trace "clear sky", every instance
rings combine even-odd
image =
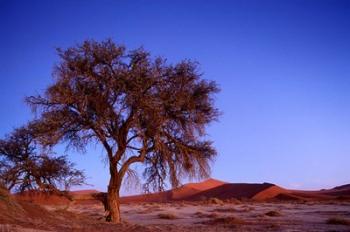
[[[208,132],[218,151],[219,155],[212,167],[212,177],[232,182],[271,182],[289,188],[316,189],[350,183],[350,1],[294,0],[190,1],[105,1],[30,1],[0,0],[0,137],[34,117],[23,101],[25,96],[42,92],[51,81],[52,66],[58,61],[54,47],[67,47],[88,39],[102,40],[106,38],[112,38],[132,49],[142,46],[156,56],[164,56],[172,63],[188,58],[198,61],[206,79],[215,80],[222,89],[216,97],[216,105],[223,113],[219,122],[210,125]],[[103,155],[101,149],[92,146],[85,155],[69,152],[69,157],[87,172],[92,188],[106,190],[108,173],[102,161]]]

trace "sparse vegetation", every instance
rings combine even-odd
[[[0,139],[0,184],[9,190],[22,192],[26,190],[37,190],[44,191],[59,192],[59,189],[69,190],[70,186],[77,186],[85,183],[85,176],[83,171],[74,168],[74,164],[69,161],[66,156],[54,156],[52,151],[49,149],[43,149],[39,147],[35,129],[29,125],[26,127],[22,127],[15,130],[11,133],[7,135],[5,139]]]
[[[276,217],[281,216],[281,213],[277,211],[272,211],[274,210],[270,211],[264,214],[270,217]]]
[[[194,216],[197,217],[201,218],[202,217],[206,214],[201,211],[196,211],[198,212],[194,213]]]
[[[235,198],[229,198],[231,199],[227,199],[223,202],[227,203],[234,204],[241,204],[241,201]]]
[[[221,205],[225,203],[221,200],[217,198],[210,198],[208,201],[209,204],[220,204]]]
[[[337,217],[331,217],[333,218],[329,218],[326,222],[327,224],[338,225],[350,225],[350,220],[348,219]]]
[[[175,215],[172,213],[160,213],[159,215],[158,213],[158,218],[162,219],[166,219],[170,220],[177,219],[176,215]]]

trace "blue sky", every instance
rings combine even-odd
[[[0,137],[34,117],[23,101],[25,96],[42,92],[51,81],[52,66],[59,61],[54,48],[72,46],[86,39],[102,40],[106,38],[112,38],[132,49],[142,46],[156,56],[165,56],[171,64],[187,58],[198,61],[206,79],[215,80],[222,89],[216,97],[216,105],[223,113],[219,121],[210,125],[207,132],[214,142],[219,154],[212,168],[212,177],[232,182],[272,182],[288,188],[319,189],[349,183],[350,141],[350,1],[294,0],[279,1],[263,0],[221,1],[31,1],[10,1],[0,0],[0,23],[1,27],[0,48]],[[85,155],[69,152],[69,157],[87,172],[94,189],[106,190],[108,173],[103,162],[103,152],[99,147],[91,146]]]

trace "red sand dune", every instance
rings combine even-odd
[[[67,195],[57,193],[49,192],[43,192],[32,190],[30,191],[26,191],[22,193],[15,194],[15,198],[19,200],[22,200],[31,202],[44,205],[65,205],[70,203],[72,199],[77,200],[93,200],[93,194],[98,193],[98,191],[96,190],[84,190],[72,191]]]
[[[214,179],[210,179],[203,182],[186,184],[176,189],[170,190],[164,192],[131,196],[122,198],[122,202],[163,202],[177,200],[181,200],[194,201],[212,198],[217,198],[222,200],[235,198],[238,199],[248,199],[257,201],[274,200],[322,200],[345,199],[350,198],[350,185],[345,185],[327,190],[313,191],[291,190],[285,189],[274,184],[266,183],[258,184],[260,183],[228,183]]]
[[[162,192],[146,194],[135,195],[129,196],[121,197],[121,203],[129,203],[148,202],[166,202],[171,200],[171,191],[166,191]]]
[[[201,192],[187,198],[187,200],[199,200],[211,198],[228,199],[234,198],[243,199],[251,199],[258,194],[269,189],[275,185],[267,183],[259,184],[255,184],[239,183],[235,184],[229,183],[231,184],[224,184],[220,186],[204,191]]]
[[[299,197],[300,199],[307,200],[331,200],[335,198],[335,197],[330,196],[332,195],[323,194],[322,191],[304,191],[295,190],[291,191],[291,194],[295,196],[295,197]]]
[[[121,201],[122,203],[137,202],[164,202],[176,200],[183,200],[187,198],[188,197],[200,192],[220,186],[226,183],[224,182],[213,179],[209,179],[199,183],[192,183],[186,184],[180,187],[175,189],[162,192],[147,194],[136,195],[123,197],[122,196]]]
[[[83,195],[96,193],[100,192],[94,189],[88,189],[86,190],[82,190],[70,191],[70,194],[75,195]]]
[[[210,198],[229,199],[236,198],[240,198],[258,200],[263,200],[270,199],[276,196],[281,193],[287,192],[287,190],[272,184],[267,183],[259,184],[245,184],[247,183],[236,184],[228,183],[221,181],[213,179],[209,179],[203,182],[186,184],[176,189],[170,190],[163,192],[122,197],[122,203],[139,202],[164,202],[176,200],[184,200],[193,201],[206,199]]]
[[[343,199],[350,198],[350,186],[348,185],[343,185],[345,186],[341,186],[330,189],[315,191],[292,190],[290,192],[294,195],[298,197],[300,197],[307,200],[307,199],[318,200],[326,200],[339,199]]]
[[[74,200],[79,201],[79,203],[85,203],[94,202],[96,201],[96,197],[95,199],[94,194],[98,194],[99,192],[99,191],[92,189],[88,189],[90,190],[86,190],[70,191],[69,194],[71,195]]]
[[[205,181],[198,183],[192,183],[186,184],[178,188],[171,191],[171,198],[174,200],[181,200],[194,195],[194,194],[218,187],[223,185],[227,183],[217,180],[211,178]]]
[[[267,183],[258,184],[260,183],[228,183],[213,179],[209,179],[199,183],[191,183],[183,185],[178,188],[162,192],[121,197],[121,203],[155,202],[164,202],[184,200],[187,201],[194,201],[203,200],[211,198],[217,198],[223,200],[235,198],[259,201],[272,200],[291,200],[293,201],[300,200],[304,201],[309,200],[350,200],[350,185],[339,186],[331,189],[315,191],[291,190],[285,189],[273,184]],[[70,201],[67,197],[55,195],[49,195],[42,193],[29,192],[22,194],[17,194],[16,198],[42,204],[66,204]],[[69,192],[74,199],[82,203],[96,202],[99,198],[96,198],[96,194],[102,194],[105,198],[107,193],[100,193],[95,190],[81,190]]]
[[[21,193],[19,193],[14,195],[15,199],[19,200],[26,201],[38,204],[47,205],[64,205],[68,204],[71,200],[66,196],[55,193],[46,192],[42,192],[33,190],[29,191],[28,191]]]
[[[345,196],[350,196],[350,184],[348,184],[346,185],[338,186],[334,188],[329,190],[325,190],[321,191],[323,194],[335,196],[342,196],[347,195]]]
[[[335,187],[332,189],[330,190],[350,190],[350,184],[345,184],[347,185],[343,185]]]
[[[281,194],[285,194],[289,192],[289,190],[284,189],[276,185],[273,185],[254,195],[251,199],[259,201],[268,200],[268,199],[272,199]]]
[[[189,183],[182,186],[182,187],[191,188],[193,189],[202,191],[210,189],[216,187],[220,186],[227,183],[228,182],[225,182],[211,178],[202,182],[196,183]]]
[[[277,195],[272,199],[280,201],[299,201],[306,200],[306,199],[300,196],[295,195],[291,193],[281,193]]]

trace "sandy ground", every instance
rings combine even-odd
[[[183,202],[179,203],[163,203],[125,204],[121,206],[123,220],[130,224],[135,224],[140,225],[155,231],[350,231],[350,225],[332,225],[326,223],[328,219],[335,218],[350,219],[350,202],[331,202],[285,203],[268,203],[246,202],[235,204],[205,204],[189,202]],[[104,211],[101,204],[93,203],[88,204],[74,204],[69,206],[68,211],[85,215],[95,220],[103,221]],[[51,210],[57,210],[57,206],[53,207],[47,207]],[[159,217],[170,217],[170,219],[163,219]]]
[[[88,190],[74,192],[72,200],[61,196],[34,192],[22,195],[11,196],[6,190],[0,190],[0,232],[21,231],[27,232],[36,231],[85,231],[152,232],[194,232],[203,231],[207,232],[218,231],[325,231],[350,231],[350,185],[339,186],[330,190],[314,191],[287,190],[275,185],[266,183],[260,184],[232,184],[212,179],[203,182],[186,184],[179,188],[170,191],[145,195],[130,196],[123,198],[121,207],[123,223],[119,225],[105,222],[105,215],[104,208],[100,200],[104,201],[106,194]]]
[[[95,200],[80,200],[72,201],[68,204],[43,205],[39,206],[29,202],[15,202],[10,198],[2,202],[0,213],[0,232],[18,231],[22,232],[45,231],[103,231],[136,232],[197,232],[202,231],[209,232],[218,231],[304,231],[350,231],[350,201],[318,202],[314,201],[304,202],[267,202],[245,201],[231,201],[232,203],[224,203],[220,201],[215,203],[199,202],[145,203],[130,203],[121,205],[123,223],[119,225],[105,222],[104,218],[105,214],[102,203]],[[333,223],[326,222],[333,218]]]

